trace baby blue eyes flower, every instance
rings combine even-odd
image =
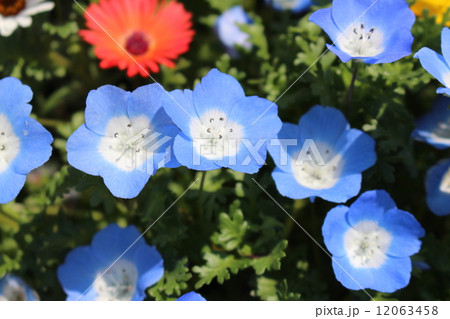
[[[250,41],[250,36],[244,32],[240,30],[240,25],[250,24],[254,23],[249,16],[245,11],[242,6],[235,6],[223,12],[218,18],[215,26],[217,34],[220,40],[227,49],[230,54],[235,57],[238,55],[236,48],[238,46],[248,50],[252,49],[252,44]]]
[[[195,292],[190,292],[185,294],[176,300],[177,301],[206,301],[206,299],[199,294]]]
[[[369,64],[388,63],[393,62],[411,54],[411,49],[413,41],[413,37],[410,31],[415,20],[414,13],[410,10],[407,2],[403,0],[334,0],[331,8],[320,9],[311,15],[310,20],[321,27],[329,36],[334,44],[327,47],[345,63],[352,59],[357,59]]]
[[[30,117],[32,107],[29,103],[32,98],[32,91],[28,86],[24,85],[17,79],[9,77],[0,80],[0,194],[0,204],[8,203],[14,199],[23,187],[28,173],[44,164],[49,158],[52,152],[51,144],[53,139],[50,133],[40,124],[35,120]]]
[[[136,228],[132,226],[121,228],[113,223],[97,233],[94,237],[90,246],[77,247],[68,254],[64,264],[59,267],[57,272],[58,278],[67,296],[67,300],[104,301],[142,301],[145,297],[145,290],[160,280],[164,274],[163,260],[155,247],[147,245]]]
[[[268,100],[254,96],[247,97],[238,81],[231,76],[212,69],[193,90],[182,91],[178,90],[172,92],[164,98],[164,109],[181,131],[175,139],[174,144],[174,153],[179,163],[191,169],[205,171],[226,167],[245,173],[256,173],[264,163],[267,153],[267,141],[278,133],[282,124],[277,114],[277,106]]]
[[[416,129],[413,131],[412,136],[419,141],[423,141],[433,146],[438,149],[445,149],[450,147],[450,98],[440,96],[435,103],[431,112],[425,115],[416,122]]]
[[[89,93],[85,115],[86,123],[76,130],[67,142],[68,160],[72,166],[91,175],[100,176],[104,179],[105,184],[114,196],[122,198],[133,198],[138,195],[153,174],[161,167],[178,167],[179,165],[172,155],[172,149],[173,138],[180,132],[167,115],[162,107],[162,98],[166,93],[156,83],[139,88],[131,93],[110,85],[104,86]]]
[[[443,56],[428,48],[423,48],[416,53],[415,58],[419,59],[422,66],[442,84],[446,87],[437,89],[437,93],[441,94],[450,95],[450,28],[443,28],[441,36],[441,43]]]
[[[429,169],[426,178],[425,187],[426,185],[426,198],[427,204],[430,210],[435,214],[439,216],[450,215],[450,159],[446,159],[441,161],[437,164]]]
[[[277,138],[271,141],[268,150],[274,160],[276,167],[272,174],[278,190],[283,195],[295,199],[301,199],[311,197],[319,197],[332,202],[344,202],[358,194],[361,188],[362,172],[376,163],[375,143],[372,137],[357,129],[350,129],[348,122],[342,112],[332,107],[314,106],[300,120],[298,125],[285,122]]]
[[[10,274],[6,274],[3,278],[0,279],[0,301],[38,301],[39,297],[36,292],[32,289],[19,277],[15,275]]]
[[[364,192],[350,207],[341,205],[329,211],[325,219],[322,230],[325,243],[333,258],[332,264],[336,277],[346,288],[356,290],[369,288],[382,292],[391,293],[408,285],[411,274],[411,263],[410,256],[417,253],[420,249],[421,245],[419,238],[424,236],[425,232],[413,215],[405,211],[399,210],[394,202],[387,192],[382,190]]]
[[[305,11],[311,7],[314,3],[314,1],[308,0],[265,0],[266,4],[270,5],[274,8],[281,11],[284,10],[289,10],[295,13],[299,13],[300,12]]]

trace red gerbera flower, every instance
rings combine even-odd
[[[86,25],[89,30],[79,31],[82,38],[95,47],[95,53],[100,60],[100,68],[106,68],[117,67],[122,70],[127,69],[127,75],[131,77],[139,73],[143,76],[148,76],[148,71],[155,73],[159,71],[159,64],[175,67],[173,60],[187,51],[194,35],[191,19],[192,14],[186,11],[183,5],[175,1],[155,0],[100,0],[99,4],[91,3],[85,13]]]

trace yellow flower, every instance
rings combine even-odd
[[[417,0],[411,8],[414,13],[418,16],[421,17],[424,10],[427,9],[430,16],[436,16],[436,23],[442,23],[444,15],[450,7],[450,0]],[[445,24],[450,27],[450,21]]]

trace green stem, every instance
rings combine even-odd
[[[207,171],[203,171],[202,173],[199,191],[198,202],[198,209],[200,217],[202,214],[203,216],[203,192],[206,175]]]
[[[352,78],[347,98],[347,104],[346,113],[347,117],[349,116],[351,112],[352,102],[355,85],[356,80],[358,72],[359,67],[359,63],[357,62],[356,62],[354,67],[353,70]]]

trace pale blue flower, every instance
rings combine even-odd
[[[295,13],[299,13],[308,10],[314,3],[314,1],[308,0],[265,0],[266,4],[267,4],[280,11],[287,10],[291,11]]]
[[[252,47],[252,43],[250,41],[250,36],[245,32],[241,31],[240,25],[252,24],[253,22],[249,15],[245,11],[242,6],[235,6],[222,13],[218,18],[215,25],[216,31],[220,40],[226,48],[229,53],[234,57],[238,56],[237,47],[241,47],[249,51]]]
[[[11,274],[7,274],[0,279],[0,301],[38,301],[39,297],[37,293],[31,288],[19,277],[15,275]]]
[[[441,161],[437,164],[429,169],[426,178],[425,187],[426,185],[426,201],[429,208],[433,213],[439,216],[450,215],[450,159],[446,159]]]

